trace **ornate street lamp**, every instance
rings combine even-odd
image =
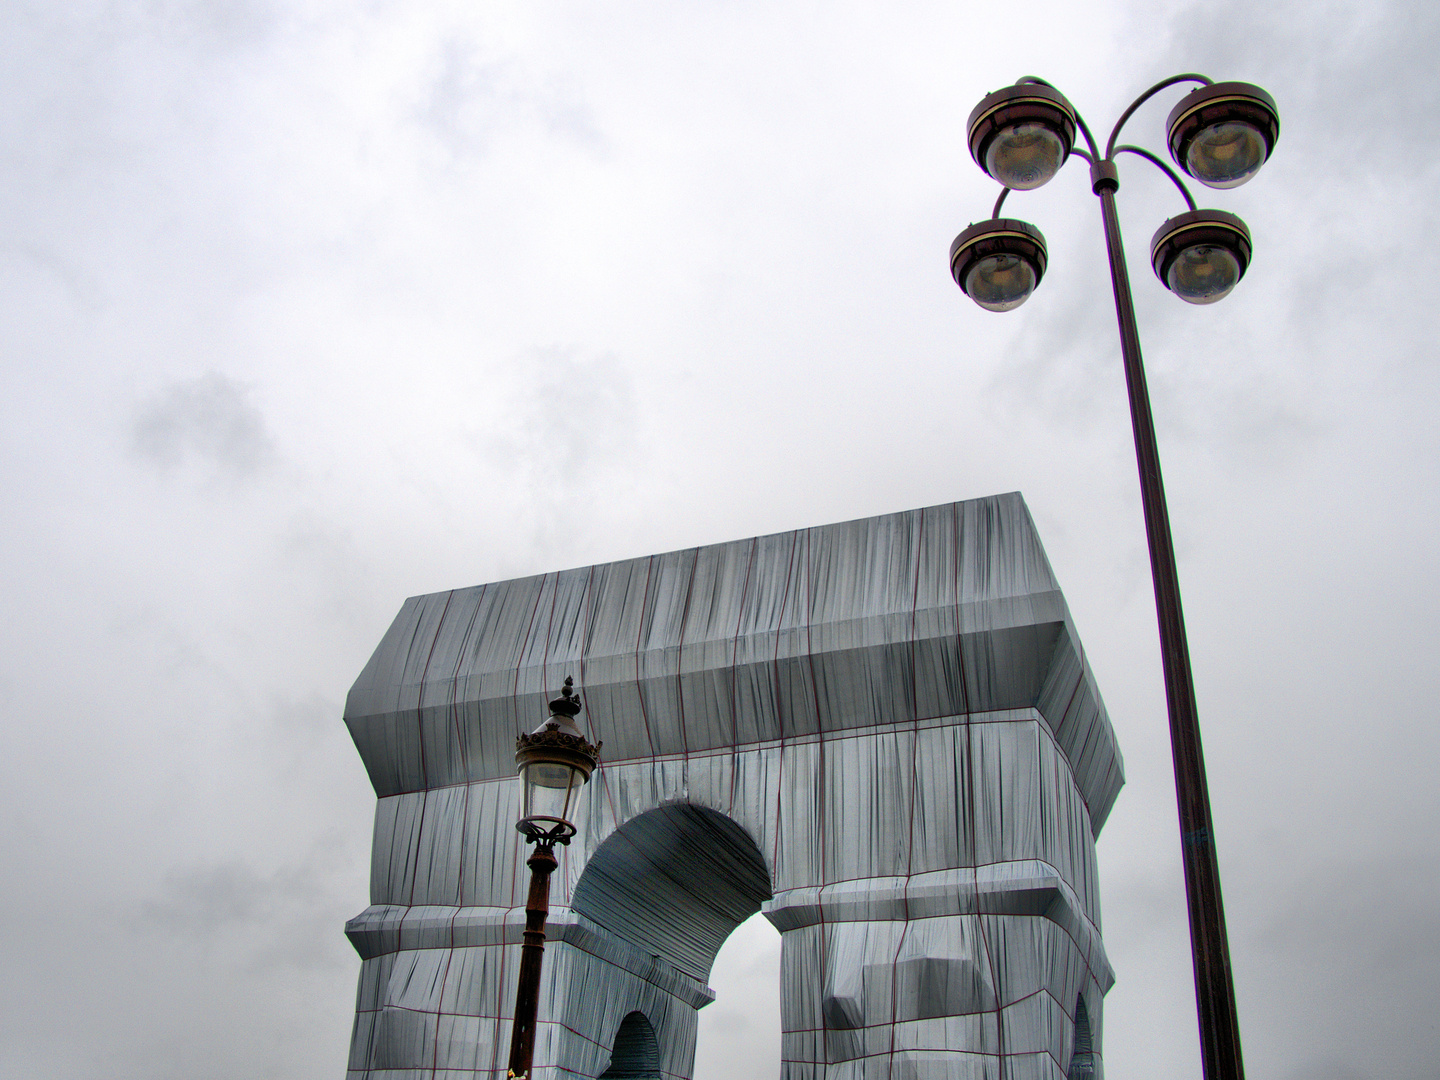
[[[1225,297],[1243,277],[1251,258],[1251,233],[1238,217],[1219,210],[1199,210],[1181,178],[1155,154],[1134,145],[1116,145],[1121,128],[1139,106],[1167,87],[1188,82],[1201,84],[1179,101],[1167,119],[1167,144],[1174,160],[1186,174],[1209,187],[1228,190],[1251,179],[1272,153],[1280,131],[1275,101],[1262,89],[1242,82],[1215,83],[1201,74],[1181,74],[1156,84],[1133,102],[1118,119],[1102,156],[1088,126],[1065,97],[1043,80],[1030,77],[982,99],[968,119],[968,145],[974,160],[1003,186],[989,220],[969,226],[950,246],[951,273],[960,288],[986,310],[1009,311],[1026,301],[1046,269],[1046,249],[1038,228],[999,215],[1009,191],[1035,189],[1053,177],[1072,154],[1089,162],[1091,187],[1100,200],[1134,433],[1162,649],[1192,945],[1203,1072],[1206,1080],[1243,1080],[1243,1063],[1212,822],[1172,538],[1115,199],[1119,183],[1115,158],[1124,152],[1146,159],[1166,174],[1179,190],[1189,210],[1163,223],[1151,242],[1152,268],[1165,286],[1186,302],[1205,305]],[[1074,146],[1078,130],[1089,150]]]
[[[531,1069],[540,977],[549,904],[549,876],[558,864],[552,851],[555,844],[568,845],[577,829],[570,819],[579,793],[598,763],[601,744],[589,745],[574,720],[583,707],[573,690],[573,678],[566,677],[561,696],[549,703],[551,716],[532,733],[518,735],[515,754],[521,782],[522,810],[516,828],[535,849],[526,862],[531,871],[511,1042],[508,1077],[512,1080],[527,1080]]]

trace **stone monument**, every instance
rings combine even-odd
[[[706,982],[716,952],[737,923],[760,910],[782,932],[782,1080],[1016,1080],[1102,1077],[1101,1000],[1114,979],[1102,943],[1094,841],[1124,780],[1120,752],[1069,614],[1021,496],[1010,494],[423,596],[407,601],[349,694],[345,718],[377,794],[370,906],[345,928],[362,961],[349,1080],[504,1080],[526,885],[514,759],[516,735],[544,720],[546,700],[572,675],[585,706],[578,723],[604,747],[600,766],[582,794],[576,841],[557,852],[534,1052],[536,1079],[691,1077],[698,1010],[714,998]]]

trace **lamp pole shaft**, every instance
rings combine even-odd
[[[532,871],[526,907],[526,925],[524,930],[509,1058],[509,1077],[528,1078],[532,1063],[539,988],[545,941],[545,925],[548,915],[550,874],[557,866],[552,847],[541,842],[526,863]]]
[[[1111,180],[1095,183],[1101,204],[1131,412],[1162,650],[1191,937],[1204,1080],[1243,1080],[1244,1071],[1219,873],[1195,696],[1172,539],[1132,297],[1115,203],[1115,183]]]

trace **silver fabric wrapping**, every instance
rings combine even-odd
[[[577,841],[557,851],[535,1050],[538,1080],[636,1074],[634,1061],[655,1061],[639,1012],[656,1038],[655,1075],[684,1080],[693,1072],[697,1010],[714,998],[706,983],[717,948],[738,922],[761,909],[782,934],[782,1080],[1102,1077],[1101,1002],[1113,979],[1101,938],[1094,841],[1124,779],[1110,722],[1023,499],[1010,494],[409,599],[350,692],[345,718],[377,792],[370,907],[346,925],[363,962],[348,1075],[387,1080],[498,1078],[505,1076],[527,876],[517,818],[514,739],[546,718],[545,702],[573,674],[585,704],[580,726],[603,745],[602,764],[580,799]]]

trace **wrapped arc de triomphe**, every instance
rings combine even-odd
[[[537,1079],[690,1077],[711,962],[731,929],[758,909],[781,931],[782,1080],[1014,1080],[1101,1077],[1101,1000],[1114,979],[1102,943],[1094,840],[1124,780],[1115,737],[1060,591],[1020,495],[1010,494],[409,599],[350,692],[345,717],[377,793],[370,906],[346,926],[363,961],[349,1068],[350,1080],[504,1080],[527,878],[516,820],[515,737],[545,720],[547,701],[571,674],[585,700],[580,725],[604,745],[601,765],[582,796],[576,842],[557,851],[534,1059]]]

